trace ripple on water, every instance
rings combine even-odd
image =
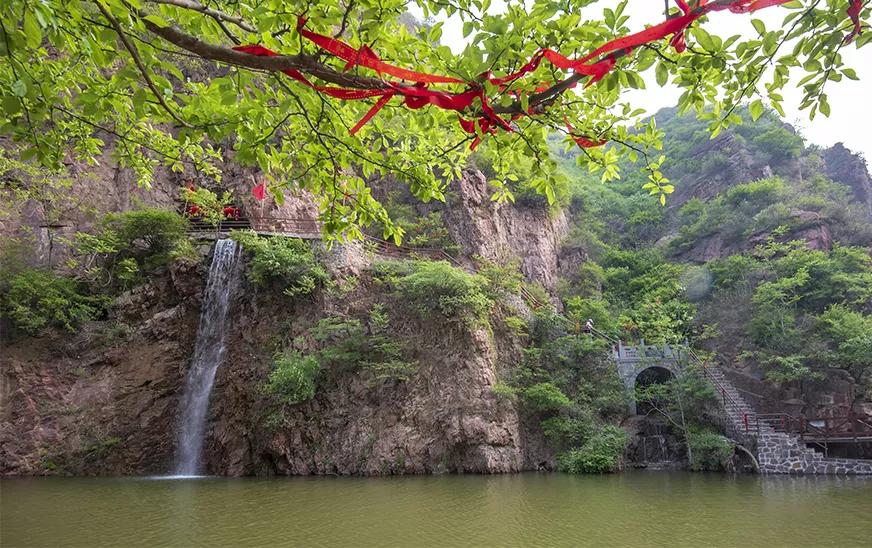
[[[673,473],[630,473],[622,475],[577,477],[558,474],[526,474],[506,476],[459,476],[382,478],[245,478],[155,476],[148,478],[37,478],[2,481],[0,537],[4,546],[211,546],[219,545],[376,546],[766,546],[868,546],[872,526],[872,479],[768,477]]]

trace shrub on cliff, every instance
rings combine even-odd
[[[3,303],[3,311],[13,322],[17,328],[29,333],[34,333],[45,327],[55,327],[73,331],[79,323],[95,318],[101,313],[105,304],[101,298],[88,296],[81,293],[75,280],[58,276],[49,271],[30,269],[13,276],[9,281],[9,288]]]
[[[105,229],[113,232],[117,237],[120,249],[130,251],[141,250],[144,255],[164,257],[175,248],[176,244],[184,238],[188,226],[185,218],[172,211],[154,208],[146,208],[138,210],[107,214],[102,223]]]
[[[444,261],[421,261],[414,263],[414,271],[396,279],[396,287],[399,295],[424,317],[437,311],[451,321],[460,321],[473,325],[485,319],[493,304],[486,292],[487,282],[485,278],[476,274],[471,274]]]
[[[556,411],[571,404],[569,398],[556,386],[550,382],[538,383],[526,388],[522,392],[522,396],[525,404],[535,411],[540,412]]]
[[[83,270],[83,278],[103,291],[108,287],[124,288],[138,279],[141,270],[148,271],[171,262],[182,256],[189,257],[195,253],[186,235],[187,221],[175,212],[153,208],[107,214],[101,221],[101,230],[94,234],[80,232],[76,234],[76,248],[79,255],[77,263]]]
[[[558,455],[557,459],[558,469],[563,472],[576,474],[589,473],[605,473],[617,471],[620,467],[622,458],[629,438],[625,431],[615,426],[607,425],[591,437],[579,448]]]
[[[308,332],[318,342],[320,349],[315,355],[323,367],[359,368],[371,385],[383,381],[407,381],[417,369],[419,363],[412,358],[412,348],[408,341],[398,335],[391,325],[388,315],[383,306],[378,304],[370,310],[370,316],[364,321],[334,316],[322,319]]]
[[[288,351],[274,355],[273,370],[270,374],[265,388],[267,393],[275,397],[279,402],[290,405],[298,404],[313,398],[316,392],[316,381],[322,366],[314,356],[305,356],[295,351]]]
[[[270,285],[280,288],[284,294],[293,297],[310,293],[328,278],[327,273],[319,263],[309,244],[300,239],[279,237],[268,238],[262,237],[251,231],[233,231],[230,236],[242,245],[243,249],[252,254],[249,266],[249,277],[251,281],[260,285]]]

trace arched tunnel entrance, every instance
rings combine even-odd
[[[638,393],[639,390],[643,390],[657,384],[664,384],[674,378],[672,373],[668,368],[657,366],[651,366],[640,371],[635,380],[634,387],[634,394]],[[657,402],[647,401],[637,396],[636,407],[636,415],[645,415],[649,413],[653,410],[653,405]]]

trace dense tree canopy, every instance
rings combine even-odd
[[[547,135],[564,134],[568,146],[583,146],[580,160],[607,180],[617,177],[622,155],[638,161],[648,176],[647,188],[662,199],[672,188],[659,171],[661,134],[652,121],[638,122],[640,112],[621,98],[624,90],[644,87],[649,72],[660,86],[670,82],[683,88],[679,107],[697,110],[710,121],[712,132],[739,121],[734,107],[746,101],[753,116],[759,116],[767,103],[780,112],[784,85],[802,85],[808,113],[829,115],[826,83],[856,76],[842,61],[841,48],[865,46],[872,33],[858,33],[870,13],[869,3],[856,0],[700,0],[667,5],[659,35],[616,43],[611,40],[643,30],[628,27],[627,2],[601,3],[591,0],[513,2],[496,15],[488,0],[414,0],[426,18],[422,23],[408,15],[408,0],[202,0],[8,0],[0,8],[0,128],[14,139],[16,159],[58,169],[70,154],[90,162],[107,147],[147,185],[157,164],[219,178],[221,158],[261,168],[278,200],[285,186],[302,186],[321,198],[326,230],[356,234],[362,224],[381,223],[387,236],[402,233],[370,193],[368,181],[392,173],[422,200],[442,199],[447,179],[458,175],[474,143],[493,165],[495,199],[512,199],[511,188],[518,179],[552,199],[555,173],[548,155]],[[709,17],[748,17],[763,6],[785,12],[782,28],[769,29],[754,19],[757,38],[717,37],[704,30]],[[458,55],[440,41],[443,19],[457,14],[469,45]],[[338,39],[352,47],[344,57]]]

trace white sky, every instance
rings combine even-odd
[[[869,125],[872,120],[872,53],[872,46],[859,51],[852,46],[841,50],[845,64],[855,69],[860,80],[856,81],[845,79],[827,84],[827,95],[832,108],[829,119],[819,113],[812,122],[808,120],[808,111],[799,111],[799,106],[802,96],[801,90],[788,84],[783,91],[786,120],[801,132],[808,142],[826,147],[841,141],[851,150],[862,153],[872,164],[872,138],[868,137]],[[734,14],[727,11],[712,14],[704,27],[711,33],[724,37],[736,34],[757,36],[750,23],[752,18],[762,19],[768,30],[779,26],[787,10],[776,6],[752,14]],[[652,70],[648,77],[646,90],[632,90],[626,95],[633,105],[645,109],[652,114],[660,108],[676,105],[680,92],[671,84],[661,88],[655,83]],[[663,20],[663,2],[659,0],[630,0],[624,14],[630,16],[628,26],[633,32],[643,29],[645,24]],[[442,42],[458,54],[465,46],[460,17],[455,16],[444,22]],[[489,12],[498,13],[504,11],[505,1],[494,0]],[[422,14],[415,4],[410,4],[410,11],[419,18]],[[599,14],[598,7],[592,5],[590,19]],[[796,72],[795,82],[802,78],[803,73]]]

